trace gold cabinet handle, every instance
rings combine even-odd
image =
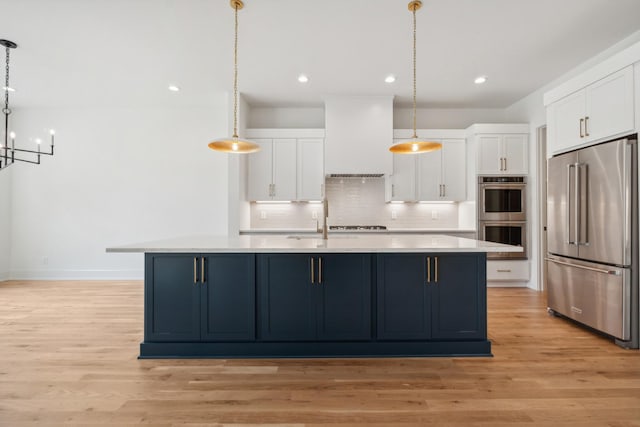
[[[322,284],[323,281],[322,276],[322,257],[318,257],[318,283],[321,284]]]
[[[584,118],[581,118],[580,121],[580,138],[584,138],[583,127],[585,120],[584,122]]]
[[[584,125],[585,137],[591,136],[590,135],[588,131],[588,122],[589,118],[587,115],[585,118]]]
[[[194,283],[197,283],[197,257],[194,257],[194,273],[193,275],[194,279]]]
[[[315,268],[314,259],[313,257],[310,258],[311,272],[311,283],[314,284],[315,282],[315,277],[314,272]]]
[[[431,262],[431,258],[429,257],[426,258],[427,276],[427,282],[428,284],[431,280],[431,267],[430,269]]]
[[[201,257],[201,275],[200,280],[203,285],[205,282],[205,257]]]
[[[497,272],[502,273],[509,273],[513,270],[509,269],[497,269]]]
[[[434,263],[435,269],[435,283],[438,283],[438,257],[433,258],[435,259]]]

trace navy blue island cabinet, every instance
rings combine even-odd
[[[420,356],[491,356],[491,344],[487,337],[486,300],[486,254],[481,252],[467,253],[347,253],[146,253],[145,258],[145,336],[140,348],[140,358],[223,357],[344,357]]]

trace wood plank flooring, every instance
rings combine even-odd
[[[169,426],[418,426],[640,426],[640,351],[620,349],[610,341],[546,313],[544,294],[521,288],[489,288],[489,336],[493,343],[494,358],[287,359],[269,360],[136,360],[143,329],[143,291],[141,282],[0,282],[0,426],[115,426],[136,425]]]

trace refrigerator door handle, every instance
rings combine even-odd
[[[558,260],[551,258],[546,257],[545,260],[558,264],[567,266],[574,267],[587,270],[611,275],[620,276],[621,272],[620,271],[603,269],[575,264]]]
[[[574,164],[575,182],[575,189],[574,187],[575,195],[575,209],[574,224],[575,240],[574,245],[580,245],[581,208],[580,199],[581,180],[580,179],[580,166],[579,162]]]
[[[584,168],[584,183],[580,182],[584,187],[585,198],[584,202],[584,206],[581,208],[580,215],[580,230],[584,229],[584,240],[578,239],[578,244],[585,245],[585,246],[589,244],[589,238],[588,234],[589,224],[589,171],[588,164],[584,163],[579,166]],[[585,225],[583,229],[582,225],[582,208],[584,209],[584,217]]]
[[[576,242],[571,240],[571,234],[570,232],[571,226],[571,178],[570,180],[571,174],[571,168],[575,168],[575,164],[567,164],[566,195],[567,199],[566,216],[566,243],[570,245]]]

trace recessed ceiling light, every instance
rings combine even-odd
[[[487,76],[479,76],[475,78],[474,83],[477,84],[482,84],[486,82],[487,80]]]
[[[298,77],[298,81],[301,83],[307,83],[309,80],[308,76],[304,74],[300,74]]]
[[[389,75],[385,78],[385,82],[387,83],[391,83],[395,82],[396,79],[394,75]]]
[[[169,90],[173,92],[179,92],[180,90],[180,88],[179,87],[174,85],[170,85],[169,87],[168,85],[168,90]]]
[[[15,89],[11,88],[12,87],[3,86],[3,90],[6,91],[11,92],[15,92]]]

